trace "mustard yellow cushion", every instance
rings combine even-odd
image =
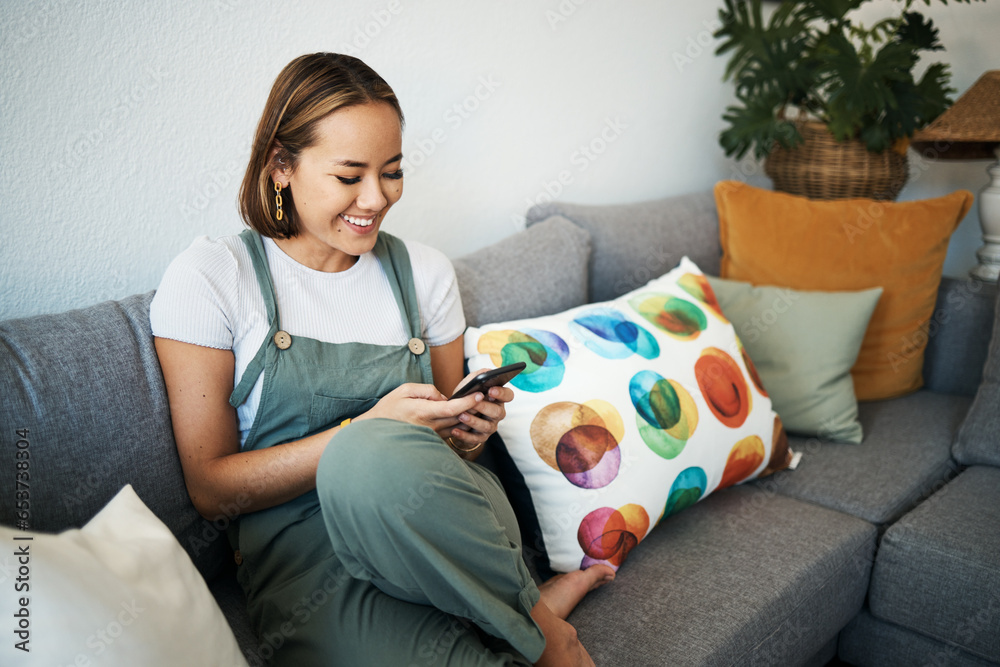
[[[973,202],[972,192],[962,190],[934,199],[899,203],[861,199],[822,201],[761,189],[736,181],[722,181],[715,186],[722,249],[721,278],[802,290],[827,291],[862,290],[882,286],[883,294],[871,318],[852,375],[858,400],[876,400],[904,395],[921,387],[923,358],[927,341],[926,328],[932,315],[949,239]]]

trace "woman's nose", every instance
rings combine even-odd
[[[377,177],[373,179],[362,179],[362,189],[357,199],[358,206],[366,211],[377,212],[384,208],[387,203],[387,199],[383,191],[382,186],[381,179]]]

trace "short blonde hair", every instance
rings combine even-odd
[[[272,172],[277,167],[295,168],[302,151],[316,143],[316,126],[324,118],[338,109],[361,104],[379,102],[388,104],[397,112],[402,127],[404,119],[400,105],[391,87],[373,70],[360,59],[347,55],[331,53],[316,53],[297,57],[281,71],[274,83],[257,127],[249,161],[239,194],[240,214],[248,226],[264,236],[275,238],[291,238],[299,232],[294,209],[294,194],[287,190],[282,193],[283,220],[277,221]]]

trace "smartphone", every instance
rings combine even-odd
[[[504,385],[526,368],[525,361],[512,364],[480,373],[454,393],[451,398],[460,398],[481,391],[485,394],[491,387]]]

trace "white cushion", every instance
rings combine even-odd
[[[0,616],[5,620],[5,639],[0,648],[0,664],[134,666],[150,667],[184,665],[243,666],[248,665],[225,618],[191,560],[169,529],[148,509],[129,484],[83,527],[56,534],[33,533],[0,526],[4,557],[0,557],[0,579],[5,592],[0,597]],[[22,620],[14,615],[27,613],[27,635],[10,634]],[[28,654],[14,646],[27,638]],[[27,549],[27,556],[8,556],[19,549]]]
[[[564,573],[599,561],[617,567],[658,521],[721,488],[787,467],[791,460],[785,432],[730,323],[723,317],[710,286],[697,266],[685,257],[675,270],[614,301],[578,307],[555,315],[472,328],[466,332],[465,349],[470,368],[495,367],[523,360],[529,367],[511,382],[515,395],[498,430],[530,493],[551,568]]]

